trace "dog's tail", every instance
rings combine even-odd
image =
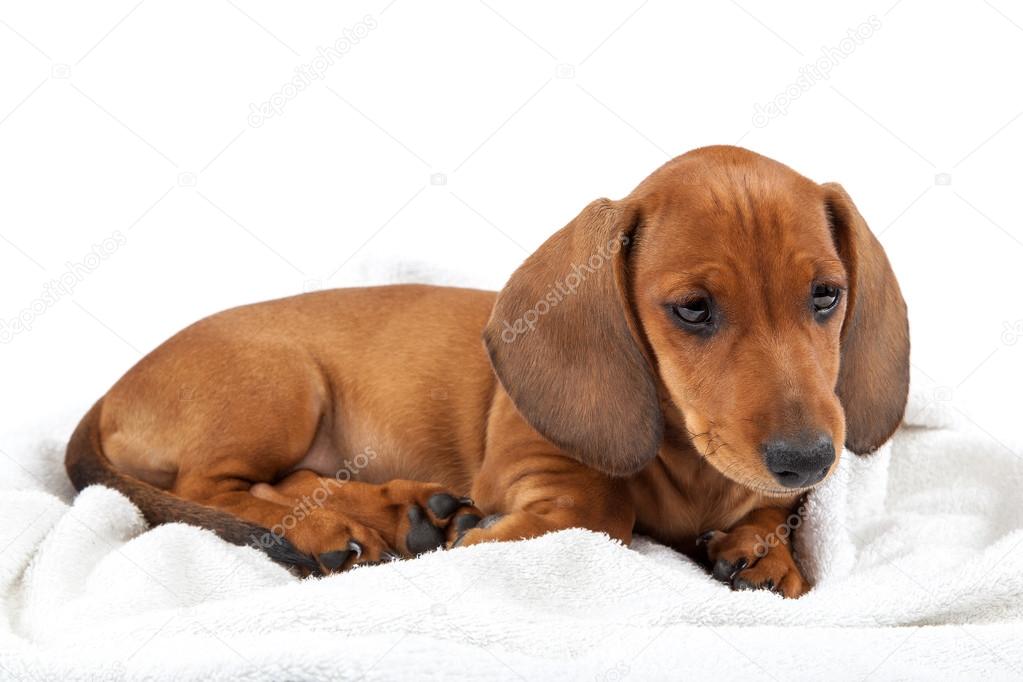
[[[70,439],[66,453],[65,464],[68,475],[75,488],[80,491],[90,485],[99,484],[118,490],[132,501],[151,525],[179,522],[211,530],[223,539],[233,544],[258,548],[279,564],[316,571],[319,565],[311,556],[301,552],[288,540],[257,524],[251,523],[226,512],[186,500],[115,469],[102,450],[99,428],[99,421],[102,403],[100,399],[80,422]]]

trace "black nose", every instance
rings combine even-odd
[[[835,449],[831,438],[821,434],[817,436],[790,439],[784,438],[774,439],[763,444],[762,448],[765,464],[779,483],[788,488],[800,488],[814,485],[822,480],[827,474],[835,459]]]

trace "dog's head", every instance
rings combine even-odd
[[[665,434],[665,419],[680,421],[696,449],[726,477],[767,494],[789,494],[820,482],[835,465],[843,444],[856,453],[869,453],[890,437],[902,418],[908,388],[909,340],[905,305],[885,254],[845,191],[836,184],[818,185],[781,164],[737,147],[709,147],[690,152],[659,168],[622,201],[596,200],[527,259],[500,293],[483,337],[496,373],[522,415],[543,436],[582,462],[613,475],[634,474],[656,455]]]

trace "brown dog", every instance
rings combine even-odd
[[[568,527],[590,528],[626,542],[638,531],[695,556],[701,539],[715,576],[735,587],[764,587],[795,598],[808,588],[793,558],[786,521],[799,497],[830,473],[845,443],[853,452],[868,453],[888,438],[901,420],[908,390],[908,331],[905,305],[884,252],[841,186],[816,184],[778,163],[737,147],[708,147],[668,161],[621,201],[597,200],[545,243],[517,270],[500,293],[414,285],[326,291],[227,310],[188,327],[141,360],[88,412],[71,438],[65,464],[77,489],[98,482],[126,493],[153,524],[180,521],[211,529],[230,542],[259,546],[276,560],[318,574],[440,547],[525,538]]]

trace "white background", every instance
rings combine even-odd
[[[966,419],[998,441],[1014,432],[1023,372],[1023,237],[1021,191],[1023,8],[1006,0],[955,3],[912,0],[852,3],[649,2],[371,2],[306,4],[218,0],[132,0],[102,3],[0,3],[0,420],[6,433],[79,414],[139,357],[185,324],[225,307],[312,289],[398,279],[423,279],[498,288],[522,258],[594,197],[621,197],[664,160],[697,146],[737,143],[782,161],[817,181],[842,181],[886,246],[911,308],[915,376],[934,400],[951,401]],[[319,53],[361,23],[374,26],[318,79],[286,101],[279,114],[251,126],[251,106],[269,100]],[[832,63],[830,77],[799,86],[801,72],[841,47],[849,31],[871,21],[878,28]],[[781,95],[790,98],[785,114],[755,125],[754,111]],[[75,286],[47,302],[48,281],[64,277]],[[102,259],[89,255],[106,239],[117,248]],[[21,316],[32,328],[12,334],[10,324]]]

